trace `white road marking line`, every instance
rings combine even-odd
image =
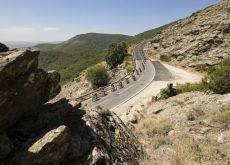
[[[139,91],[137,92],[132,96],[121,103],[114,107],[109,110],[114,110],[115,109],[121,105],[127,102],[140,93],[144,90],[151,84],[155,77],[156,73],[155,67],[153,65],[154,71],[154,75],[152,79],[149,84],[148,84],[143,88]]]

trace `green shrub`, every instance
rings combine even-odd
[[[203,82],[199,82],[201,83],[194,83],[178,84],[176,85],[176,89],[177,93],[182,93],[196,91],[205,91],[207,88]]]
[[[171,57],[166,55],[161,55],[160,58],[160,60],[166,62],[170,62],[171,61]]]
[[[195,68],[197,70],[195,71],[206,72],[211,72],[213,69],[213,67],[206,64],[197,64]]]
[[[97,65],[96,65],[87,69],[86,73],[86,77],[88,81],[90,81],[93,87],[94,88],[103,87],[101,86],[106,86],[108,82],[108,78],[109,78],[108,74],[104,66],[99,64]]]
[[[208,88],[209,89],[216,93],[221,94],[230,93],[230,58],[227,58],[217,66],[216,67],[216,68],[205,77],[204,81]]]
[[[167,87],[166,88],[161,90],[161,93],[160,100],[168,99],[170,97],[177,95],[177,93],[176,89]]]
[[[122,63],[124,59],[127,54],[128,51],[126,43],[122,42],[117,44],[115,43],[109,45],[108,54],[107,54],[105,59],[107,63],[110,67],[110,68],[114,68],[118,65]]]

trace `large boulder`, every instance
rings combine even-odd
[[[0,44],[0,52],[5,52],[9,51],[9,48],[5,45],[1,43]]]
[[[24,154],[21,159],[18,163],[22,165],[39,165],[37,164],[46,165],[50,164],[54,165],[57,165],[61,163],[65,157],[66,153],[67,153],[70,141],[70,135],[68,130],[66,126],[62,125],[57,128],[52,130],[47,133],[37,141],[31,146],[28,149]]]
[[[31,49],[20,49],[22,50],[17,50],[0,54],[0,110],[0,132],[1,132],[8,128],[18,121],[22,116],[31,114],[36,115],[37,111],[38,111],[40,106],[55,96],[60,92],[60,84],[59,86],[60,77],[57,72],[46,72],[42,69],[38,69],[38,59],[39,51]]]

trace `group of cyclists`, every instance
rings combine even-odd
[[[102,97],[106,95],[106,92],[104,88],[101,88],[103,89],[99,92],[101,93],[96,93],[92,94],[92,101],[94,102],[100,99],[100,95]],[[116,87],[113,83],[111,86],[110,89],[113,93],[114,92],[117,90],[118,87],[119,89],[124,88],[124,83],[121,81],[120,81],[117,86],[117,87],[116,89]],[[136,75],[140,75],[140,72],[142,72],[142,70],[139,66],[139,68],[135,70],[136,74]],[[133,81],[136,81],[136,77],[133,73],[131,77]],[[128,77],[126,78],[125,79],[126,84],[129,84],[130,82],[129,78]],[[144,63],[142,63],[143,70],[145,70],[145,65],[143,64],[147,61],[144,61]]]

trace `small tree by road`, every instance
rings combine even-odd
[[[110,44],[108,50],[108,54],[107,54],[105,59],[110,68],[114,68],[118,66],[117,65],[121,64],[123,61],[125,56],[127,55],[128,51],[127,44],[123,42],[121,43],[117,43],[119,44],[114,43]]]
[[[91,67],[87,69],[86,73],[86,77],[88,81],[90,81],[94,89],[95,88],[102,87],[107,85],[109,77],[107,72],[104,66],[100,64],[98,64],[96,65]]]
[[[230,58],[226,58],[228,59],[223,60],[216,68],[207,75],[204,81],[208,88],[214,92],[220,94],[230,93]]]

